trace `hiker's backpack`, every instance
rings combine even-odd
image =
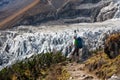
[[[77,44],[78,48],[82,48],[83,46],[83,41],[81,37],[79,37],[77,38],[78,46]]]

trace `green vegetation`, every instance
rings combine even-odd
[[[66,59],[59,51],[58,53],[54,54],[56,53],[51,53],[41,54],[35,55],[28,59],[26,59],[23,61],[18,62],[8,68],[4,68],[1,72],[0,70],[0,79],[3,80],[67,80],[69,78],[69,74],[68,73],[63,67],[64,64],[65,66],[64,62],[65,64]]]

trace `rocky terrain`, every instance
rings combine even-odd
[[[0,12],[3,14],[0,14],[0,28],[3,29],[14,26],[21,25],[38,25],[44,22],[52,20],[61,20],[63,24],[64,23],[71,23],[88,22],[93,22],[104,21],[113,18],[118,9],[118,6],[116,2],[113,1],[115,0],[104,0],[106,1],[100,0],[25,0],[27,1],[15,0],[8,1],[6,0],[2,0],[0,4],[1,7]],[[14,4],[16,5],[13,5]]]
[[[21,78],[21,80],[31,78],[34,80],[35,78],[40,79],[39,74],[43,76],[40,77],[45,78],[47,73],[49,80],[54,75],[57,70],[59,74],[55,76],[56,79],[61,76],[66,79],[65,75],[71,80],[77,80],[90,79],[94,80],[99,78],[105,80],[103,79],[114,80],[116,77],[119,80],[119,73],[120,69],[119,68],[120,50],[119,46],[120,42],[120,18],[120,0],[0,0],[0,29],[6,29],[4,30],[0,30],[0,73],[1,78],[6,80],[10,78],[16,79]],[[62,71],[60,67],[57,66],[55,70],[49,66],[48,70],[37,66],[44,66],[48,65],[53,62],[57,61],[61,61],[58,56],[62,56],[62,60],[64,56],[68,57],[73,50],[72,42],[73,40],[74,31],[77,31],[77,36],[83,38],[83,49],[82,54],[80,51],[80,57],[81,61],[84,61],[84,64],[80,64],[68,63],[68,65],[64,66],[66,70],[63,70],[63,75],[61,71]],[[62,55],[55,56],[55,61],[48,53],[55,53],[59,51]],[[48,57],[39,57],[38,55],[42,55],[43,52]],[[29,57],[37,55],[35,59]],[[41,62],[42,58],[46,58],[46,60]],[[41,64],[33,64],[35,60],[36,63],[43,63]],[[67,75],[69,74],[65,71],[67,70],[72,75]],[[38,75],[35,73],[39,68]],[[43,70],[42,72],[41,69],[46,71],[46,74]],[[25,62],[27,58],[28,62]],[[21,63],[15,63],[19,61]],[[31,66],[35,66],[32,69]],[[54,72],[50,72],[49,69],[52,71]],[[5,77],[5,76],[6,74],[9,74]],[[23,66],[27,65],[27,67]],[[34,75],[30,74],[34,73]],[[89,73],[86,72],[91,72]]]
[[[70,74],[69,80],[101,80],[99,79],[94,75],[90,73],[86,70],[85,69],[85,65],[83,64],[78,64],[74,62],[75,63],[71,63],[67,64],[66,69]]]

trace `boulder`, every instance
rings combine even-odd
[[[105,44],[104,51],[108,56],[108,57],[112,59],[113,58],[114,58],[120,54],[120,33],[116,33],[118,34],[113,34],[106,40]]]

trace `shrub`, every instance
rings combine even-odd
[[[67,59],[59,52],[55,53],[50,53],[42,54],[34,55],[28,59],[22,60],[24,61],[19,61],[13,65],[12,65],[8,68],[4,68],[4,69],[0,71],[0,79],[3,80],[32,80],[41,79],[39,80],[46,78],[49,73],[49,69],[51,66],[52,65],[56,65],[61,62],[63,62]],[[53,70],[55,67],[57,66],[53,67]],[[60,69],[62,70],[62,66]],[[64,74],[60,74],[58,75],[62,75]]]

